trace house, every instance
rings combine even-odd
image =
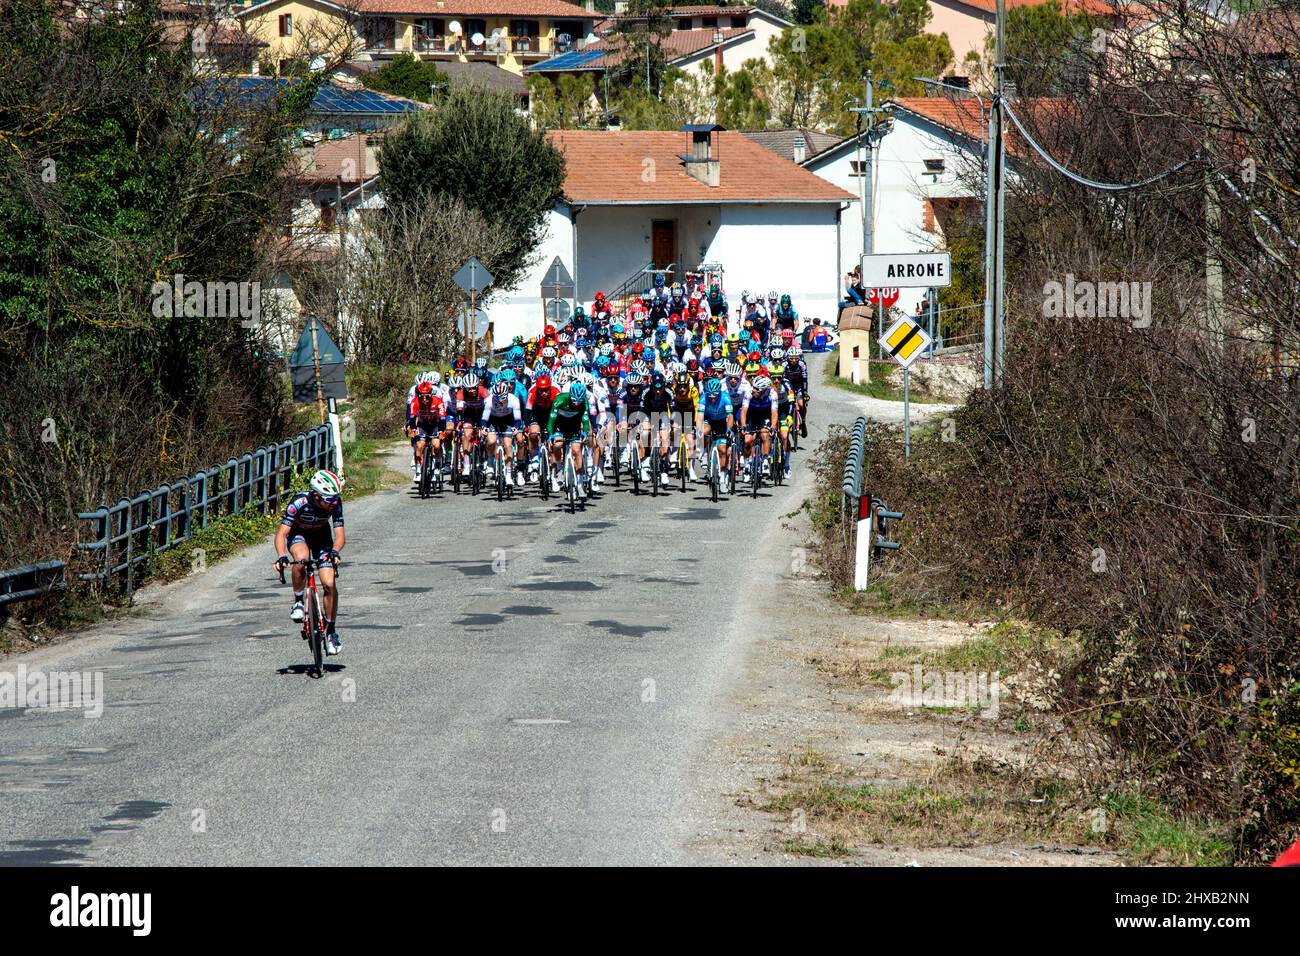
[[[995,32],[997,1],[993,0],[929,0],[931,16],[924,28],[925,32],[936,36],[946,34],[953,51],[956,77],[968,77],[970,72],[965,63],[968,56],[983,57],[988,40]],[[1055,2],[1068,14],[1086,13],[1112,20],[1117,14],[1115,6],[1108,0],[1005,0],[1005,9],[1040,5],[1046,2]]]
[[[901,98],[888,102],[893,114],[886,134],[880,139],[873,170],[873,235],[875,252],[918,252],[944,248],[944,226],[953,216],[967,214],[982,215],[984,186],[979,178],[987,120],[975,98]],[[855,134],[805,160],[802,167],[845,189],[862,196],[865,136]],[[853,215],[843,216],[839,274],[841,278],[859,262],[863,249],[863,221],[860,204]],[[910,315],[925,296],[925,289],[901,289],[897,308]],[[1022,146],[1009,138],[1008,157],[1013,164]]]
[[[591,35],[597,15],[592,11],[564,0],[342,0],[259,0],[243,7],[235,14],[248,30],[271,45],[267,57],[279,67],[308,48],[319,53],[328,50],[347,59],[365,58],[383,60],[406,52],[439,61],[488,62],[519,75],[528,64],[581,44]]]
[[[517,100],[521,109],[527,112],[528,104],[527,84],[520,74],[508,71],[487,60],[444,59],[437,62],[438,71],[453,82],[464,82],[488,89],[507,92]],[[358,59],[344,62],[333,73],[334,78],[354,86],[362,85],[365,76],[382,68],[385,64],[384,60]]]
[[[758,7],[680,6],[666,11],[654,24],[658,37],[653,41],[660,47],[667,66],[693,72],[707,61],[716,74],[724,67],[731,72],[738,71],[747,60],[767,60],[769,41],[793,24]],[[617,14],[594,24],[596,36],[581,47],[525,67],[528,76],[541,75],[556,78],[563,74],[584,74],[602,77],[625,61],[627,46],[642,44],[647,21],[646,17]]]
[[[719,262],[725,267],[725,290],[734,302],[742,290],[789,292],[802,315],[834,317],[838,299],[838,243],[841,216],[854,205],[855,196],[759,145],[744,135],[714,126],[697,126],[674,132],[558,130],[547,135],[567,160],[563,197],[547,215],[545,233],[530,274],[517,289],[493,298],[487,305],[498,340],[539,333],[544,314],[540,287],[549,265],[558,256],[574,276],[578,299],[589,304],[598,290],[612,293],[649,264],[680,274],[705,262]]]
[[[159,19],[165,40],[174,44],[188,46],[194,55],[194,71],[202,76],[217,73],[240,74],[256,74],[258,70],[258,59],[269,46],[266,42],[240,28],[236,23],[227,21],[205,5],[186,2],[164,2],[159,5]]]
[[[828,148],[839,144],[842,140],[841,136],[825,133],[814,129],[797,127],[786,127],[743,131],[745,136],[795,163],[799,164]]]

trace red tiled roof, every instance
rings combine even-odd
[[[682,30],[664,35],[661,39],[661,47],[670,64],[674,61],[700,52],[714,46],[713,30]],[[593,60],[585,61],[582,65],[582,70],[597,70],[616,66],[625,58],[624,47],[629,41],[622,36],[614,35],[587,44],[583,50],[607,51],[605,55]],[[755,35],[753,30],[744,28],[721,29],[724,45],[738,38]]]
[[[973,98],[923,97],[919,98],[898,98],[890,101],[895,106],[925,118],[949,130],[979,142],[984,134],[983,124],[987,124],[987,112],[982,118],[979,103]],[[1054,111],[1063,106],[1064,101],[1058,98],[1032,98],[1016,100],[1014,107],[1017,115],[1026,122],[1030,115]],[[1008,119],[1006,130],[1006,151],[1014,156],[1028,156],[1031,149]]]
[[[298,179],[310,182],[335,182],[340,177],[345,184],[372,178],[378,171],[374,149],[367,150],[367,134],[354,134],[337,140],[328,140],[298,152]],[[369,138],[373,141],[376,137],[372,134]],[[371,142],[372,147],[378,143]]]
[[[547,134],[550,141],[566,158],[565,196],[574,202],[626,204],[749,202],[838,202],[856,199],[854,195],[762,147],[739,132],[721,132],[713,134],[720,166],[720,186],[709,187],[687,175],[679,155],[690,152],[690,139],[685,132],[555,130]]]

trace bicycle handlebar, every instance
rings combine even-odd
[[[318,569],[323,566],[326,562],[311,558],[306,559],[295,559],[289,561],[278,568],[278,572],[281,583],[286,583],[285,574],[285,568],[297,565]],[[338,574],[339,562],[339,558],[329,560],[336,575]]]

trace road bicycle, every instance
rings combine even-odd
[[[634,495],[639,494],[640,476],[640,439],[639,434],[635,435],[630,435],[631,441],[629,448],[629,468],[633,489]]]
[[[785,453],[778,428],[771,438],[770,467],[774,485],[781,486],[784,480]]]
[[[539,444],[537,468],[540,494],[543,500],[548,500],[552,488],[552,478],[550,454],[545,442]]]
[[[317,571],[328,562],[312,558],[293,560],[278,569],[281,583],[286,583],[285,568],[297,565],[305,567],[307,572],[304,599],[306,611],[302,625],[302,639],[308,641],[313,654],[313,667],[309,674],[319,680],[323,675],[323,665],[325,653],[325,644],[328,637],[323,609],[323,602],[317,589],[316,580]],[[327,563],[332,565],[337,580],[338,566],[336,559]]]
[[[581,444],[581,440],[569,440],[564,443],[563,454],[564,459],[563,478],[570,514],[576,513],[578,502],[578,485],[576,469],[573,463],[572,448],[574,444]]]
[[[710,488],[711,499],[715,504],[719,499],[722,478],[718,446],[723,439],[710,433],[709,438],[709,450],[707,478]]]
[[[681,490],[684,494],[687,489],[687,478],[689,470],[689,457],[686,439],[686,426],[684,422],[680,429],[681,433],[678,440],[675,462],[679,477]]]
[[[662,462],[657,435],[652,434],[651,439],[650,468],[652,496],[657,497],[662,483]]]

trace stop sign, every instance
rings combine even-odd
[[[900,293],[899,288],[886,288],[880,289],[872,288],[867,291],[867,300],[872,305],[877,307],[880,303],[880,298],[883,294],[883,304],[886,308],[891,307],[898,301]]]

